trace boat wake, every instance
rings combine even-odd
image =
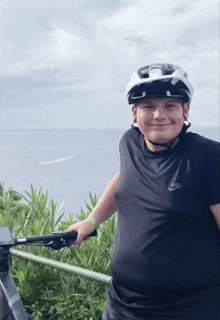
[[[66,157],[53,160],[49,161],[41,162],[35,162],[35,164],[40,165],[46,165],[55,163],[59,163],[65,161],[67,161],[73,158],[74,156],[72,155],[67,157]]]

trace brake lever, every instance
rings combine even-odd
[[[70,247],[72,244],[72,240],[68,239],[54,239],[56,240],[52,240],[48,242],[46,241],[42,241],[43,246],[52,248],[53,250],[57,250],[61,249],[65,247]]]

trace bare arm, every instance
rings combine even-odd
[[[220,204],[215,204],[217,205],[210,206],[210,208],[213,214],[219,229],[220,231]]]
[[[117,173],[114,178],[110,181],[106,189],[105,190],[103,195],[90,215],[93,219],[95,219],[98,223],[102,223],[106,220],[116,212],[115,193],[116,189],[118,188],[120,177],[120,173]]]
[[[105,190],[103,195],[91,213],[90,216],[99,223],[101,223],[108,219],[111,216],[116,212],[115,193],[116,189],[118,188],[120,177],[120,173],[117,173],[114,178],[110,181],[106,189]],[[94,228],[91,223],[91,222],[86,219],[84,220],[79,222],[72,225],[67,229],[70,231],[76,231],[78,234],[75,244],[80,247],[82,241],[87,239],[87,237],[94,229]]]

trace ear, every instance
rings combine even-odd
[[[132,119],[135,124],[137,121],[137,106],[136,105],[132,105]]]
[[[190,107],[189,103],[184,103],[183,108],[183,114],[188,121],[188,119]]]

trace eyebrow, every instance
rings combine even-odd
[[[177,101],[169,100],[164,103],[166,104],[177,104],[181,103],[181,101]],[[144,104],[142,105],[150,104],[154,104],[154,101],[150,100],[145,102],[144,101],[139,103],[140,104],[136,104],[139,105]]]

